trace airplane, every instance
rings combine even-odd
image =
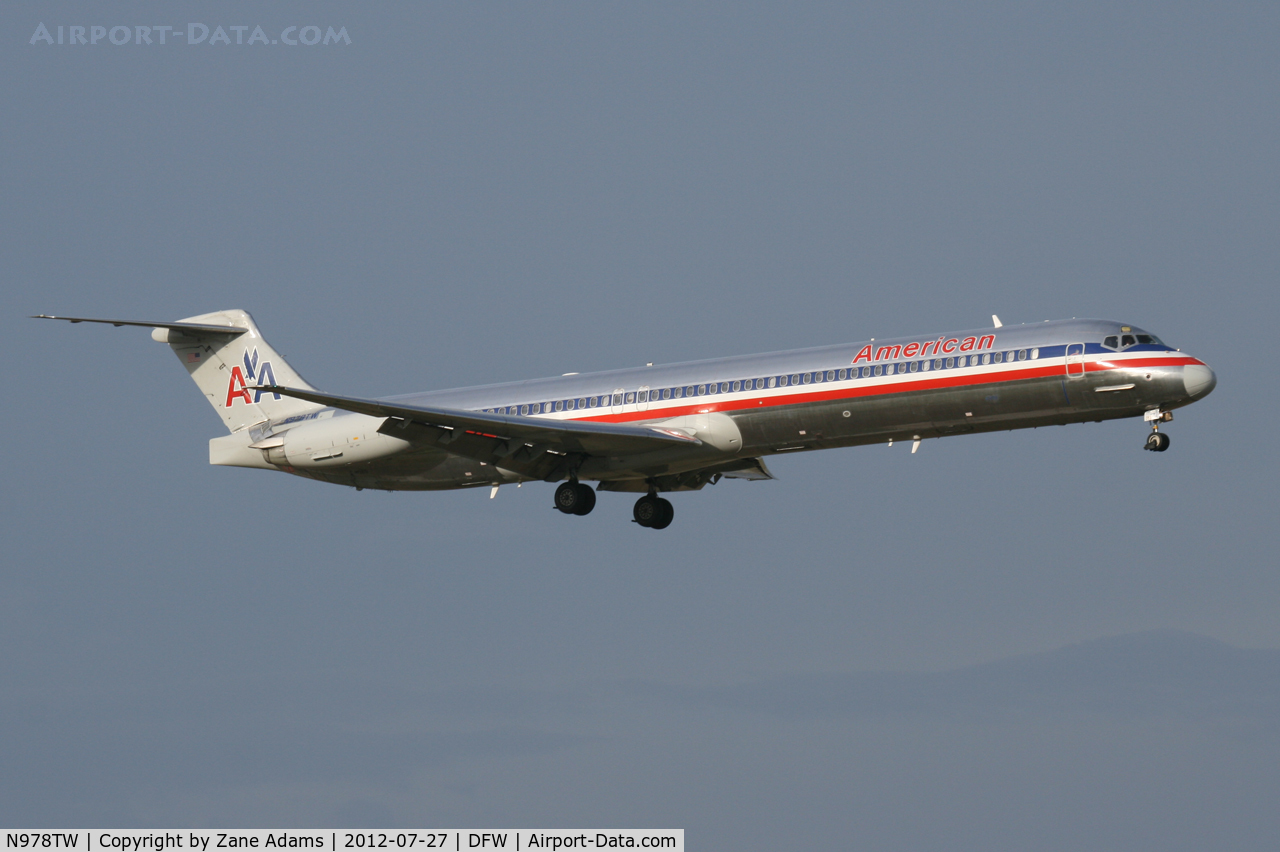
[[[567,515],[587,515],[596,503],[596,491],[639,493],[632,519],[643,528],[662,529],[671,524],[675,509],[662,493],[697,490],[724,479],[772,480],[764,459],[771,455],[909,440],[914,454],[924,439],[1139,416],[1151,426],[1144,449],[1164,453],[1171,439],[1159,426],[1172,420],[1172,411],[1209,395],[1218,380],[1208,365],[1135,326],[1110,320],[1076,319],[1005,327],[994,314],[991,328],[599,372],[371,399],[324,393],[311,386],[265,341],[248,312],[227,309],[170,323],[40,315],[34,318],[152,328],[152,339],[169,345],[231,433],[209,440],[210,464],[279,471],[363,490],[440,490],[498,486],[538,481],[557,483],[553,506]]]

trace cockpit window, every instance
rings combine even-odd
[[[1106,336],[1103,342],[1103,346],[1113,349],[1118,348],[1119,343],[1119,339],[1117,335]]]
[[[1159,338],[1153,335],[1143,334],[1138,334],[1137,339],[1140,344],[1146,344],[1160,346],[1166,346]]]
[[[1125,348],[1135,345],[1136,341],[1134,335],[1126,334],[1121,337],[1121,346]]]

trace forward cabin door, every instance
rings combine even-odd
[[[1073,343],[1066,346],[1065,365],[1066,373],[1069,378],[1076,378],[1083,377],[1085,372],[1084,357],[1085,347],[1083,343]]]

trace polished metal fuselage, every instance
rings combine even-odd
[[[665,450],[638,456],[587,459],[578,473],[582,479],[599,480],[603,489],[636,490],[627,483],[670,484],[672,475],[705,469],[735,458],[765,457],[774,454],[1140,416],[1151,410],[1167,411],[1191,403],[1213,389],[1213,374],[1200,360],[1165,346],[1135,346],[1119,350],[1101,345],[1109,336],[1142,331],[1125,324],[1103,320],[1070,320],[921,337],[911,337],[545,379],[394,397],[398,402],[541,418],[656,424],[697,417],[720,417],[722,428],[738,435],[737,443]],[[415,447],[384,459],[301,473],[317,479],[361,487],[422,490],[497,484],[526,479],[500,466],[454,456],[436,446]],[[336,411],[336,417],[362,417]]]

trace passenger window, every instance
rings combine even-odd
[[[943,361],[940,359],[934,359],[932,363],[933,363],[933,369],[938,370],[943,369]]]
[[[1121,337],[1121,347],[1126,348],[1135,345],[1136,341],[1133,335],[1126,334]]]
[[[1018,361],[1026,360],[1027,356],[1027,350],[1023,349],[1018,351]]]
[[[693,397],[697,395],[697,388],[694,386],[688,386],[685,390],[685,397]]]
[[[790,384],[795,385],[800,384],[800,376],[797,374],[791,374],[789,378],[790,378]]]
[[[953,357],[948,357],[946,360],[946,368],[954,368],[956,365],[956,359]]]
[[[875,365],[873,368],[873,375],[878,376],[882,375],[883,371],[883,365]]]
[[[707,393],[707,385],[699,385],[697,388],[697,395],[701,396]]]
[[[638,392],[637,401],[642,403],[648,401],[649,395],[649,390],[642,390]]]
[[[1114,349],[1118,348],[1119,342],[1119,338],[1115,335],[1104,337],[1103,346]]]
[[[991,360],[990,354],[983,354],[980,362],[984,365],[989,364]]]
[[[919,367],[918,362],[913,361],[908,363],[907,368],[909,372],[917,372]]]
[[[564,401],[557,401],[555,404],[555,411],[563,411],[564,407]]]
[[[1030,352],[1030,359],[1035,360],[1039,358],[1039,348],[1033,348]]]
[[[615,406],[623,404],[623,393],[616,393],[612,395],[612,404]]]
[[[628,392],[625,396],[625,404],[634,404],[636,401],[636,392]]]
[[[671,389],[662,389],[662,399],[666,400],[667,399],[671,398]]]

